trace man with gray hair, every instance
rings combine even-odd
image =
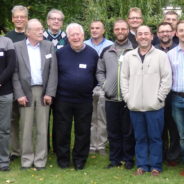
[[[67,37],[65,32],[61,30],[63,26],[64,15],[63,12],[57,9],[52,9],[48,12],[47,17],[47,21],[48,29],[44,31],[43,35],[45,40],[51,41],[53,44],[55,48],[55,51],[61,48],[67,44]],[[52,138],[53,152],[56,152],[55,133],[55,126],[53,123],[52,130]],[[50,150],[50,131],[48,131],[48,147]],[[51,115],[52,105],[49,114]],[[48,119],[51,120],[51,118]]]
[[[64,15],[62,11],[56,9],[52,9],[48,12],[47,17],[47,21],[48,29],[44,31],[44,39],[51,41],[54,45],[55,49],[56,50],[66,45],[67,41],[66,33],[65,32],[61,30],[63,26]]]
[[[25,27],[27,23],[28,19],[28,9],[25,7],[21,5],[15,5],[12,10],[12,23],[13,23],[15,28],[11,31],[6,34],[6,37],[9,37],[14,43],[25,39],[26,38],[25,31]],[[19,124],[20,114],[18,104],[15,100],[13,103],[12,119],[11,123],[10,136],[10,150],[11,148],[10,155],[10,160],[12,161],[20,156],[20,144],[19,137],[20,131]]]
[[[52,103],[52,99],[55,95],[57,84],[57,65],[55,53],[53,44],[49,41],[43,40],[43,29],[42,25],[39,20],[35,19],[29,20],[27,25],[26,30],[27,39],[19,42],[15,43],[15,49],[17,57],[17,63],[16,70],[13,77],[14,95],[20,106],[21,147],[21,163],[22,169],[27,169],[33,166],[38,170],[44,169],[46,165],[47,157],[47,139],[48,123],[49,107]],[[34,122],[36,130],[35,149],[34,148],[32,140]]]
[[[21,5],[17,5],[15,6],[14,6],[11,12],[12,12],[12,22],[14,25],[15,29],[11,31],[6,34],[6,37],[8,37],[14,42],[20,41],[26,38],[25,31],[25,27],[27,23],[28,19],[28,9],[25,7]]]
[[[67,26],[66,32],[68,40],[70,44],[60,49],[56,52],[57,56],[58,64],[58,84],[56,96],[53,108],[53,114],[54,122],[56,130],[56,150],[57,160],[59,167],[64,168],[68,168],[70,165],[70,148],[71,132],[72,122],[74,118],[74,125],[75,139],[74,146],[72,154],[72,158],[75,170],[79,170],[83,169],[87,159],[89,151],[90,141],[90,130],[92,111],[92,91],[96,84],[96,77],[95,77],[98,55],[95,50],[88,46],[84,44],[84,31],[81,25],[76,23],[72,23]]]

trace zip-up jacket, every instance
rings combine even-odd
[[[138,48],[131,51],[125,55],[121,73],[121,89],[124,101],[127,103],[129,109],[133,111],[148,111],[157,110],[161,109],[164,105],[165,99],[171,88],[172,80],[172,76],[170,64],[167,55],[162,51],[152,46],[152,47],[145,56],[143,63],[138,52]]]
[[[105,96],[107,100],[116,101],[122,101],[122,98],[120,88],[120,73],[122,61],[124,54],[129,51],[133,49],[131,42],[128,40],[121,46],[116,43],[116,42],[105,51],[99,60],[98,63],[96,76],[99,84],[101,86],[105,93]],[[122,47],[122,49],[116,49],[118,46],[118,48]]]

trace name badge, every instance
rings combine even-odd
[[[52,58],[52,54],[48,54],[44,57],[46,57],[46,59],[48,59]]]
[[[57,45],[57,49],[59,49],[63,47],[63,45]]]
[[[4,52],[0,52],[0,56],[4,56]]]
[[[87,65],[85,64],[79,64],[79,68],[86,69],[87,67]]]
[[[120,55],[119,60],[119,62],[123,62],[124,56],[122,55]]]

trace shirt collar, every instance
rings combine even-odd
[[[102,45],[105,40],[105,38],[103,38],[101,42],[98,44],[97,45],[93,43],[93,38],[90,39],[90,40],[92,44],[92,45],[97,46],[101,45],[101,43]]]
[[[28,38],[26,40],[26,45],[28,46],[32,46],[30,47],[36,48],[40,46],[40,43],[37,43],[35,46],[31,44]]]

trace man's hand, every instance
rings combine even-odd
[[[17,100],[19,104],[25,107],[27,102],[28,102],[28,100],[26,96],[24,96],[17,99]]]
[[[52,97],[50,96],[45,95],[43,98],[43,101],[44,105],[51,105],[52,101]]]

